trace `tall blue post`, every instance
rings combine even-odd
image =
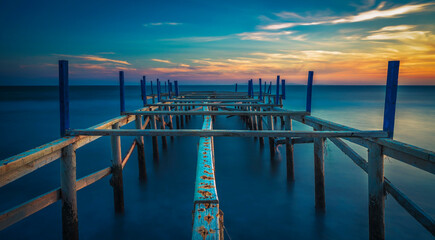
[[[251,85],[250,84],[250,80],[248,80],[248,97],[250,97],[250,89]]]
[[[178,81],[174,81],[175,95],[177,98],[179,94],[178,84]]]
[[[170,100],[171,96],[172,88],[172,84],[168,79],[168,97]]]
[[[161,91],[160,84],[161,86],[159,79],[157,79],[157,99],[159,103],[161,100]]]
[[[280,77],[278,74],[276,82],[276,93],[275,100],[275,104],[279,104],[279,97],[280,81]]]
[[[63,138],[66,134],[66,130],[70,128],[69,113],[69,90],[68,67],[68,61],[64,60],[60,60],[58,64],[59,64],[59,92],[60,114],[60,134]]]
[[[398,85],[398,78],[400,61],[389,61],[388,66],[386,93],[385,101],[384,114],[383,131],[388,132],[388,137],[393,139],[394,131],[396,104]]]
[[[260,77],[259,79],[259,99],[262,100],[262,94],[263,96],[262,91],[262,81]]]
[[[236,82],[235,87],[235,92],[239,91],[238,90],[238,84]]]
[[[271,94],[272,81],[270,81],[269,88],[268,89],[268,93]]]
[[[313,74],[313,71],[309,71],[308,74],[307,92],[306,108],[306,112],[312,113],[311,112],[312,94]]]
[[[119,77],[120,95],[120,111],[121,113],[125,112],[125,97],[124,80],[124,73],[123,71],[119,71]]]
[[[146,76],[143,76],[143,81],[142,79],[143,84],[142,84],[143,100],[143,104],[146,105],[147,105],[147,100],[146,85]]]
[[[283,79],[282,78],[281,83],[282,95],[282,99],[286,99],[286,93],[285,84],[285,80]]]
[[[253,79],[250,80],[251,88],[251,96],[253,99],[254,95],[254,92]]]

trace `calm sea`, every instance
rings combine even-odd
[[[314,208],[313,144],[295,145],[295,184],[288,184],[286,180],[284,150],[281,146],[276,159],[270,160],[267,144],[264,149],[260,149],[258,141],[250,138],[215,138],[217,188],[226,229],[232,239],[368,239],[368,212],[367,175],[331,143],[327,142],[325,166],[326,198],[326,213],[317,213]],[[191,235],[193,200],[198,137],[176,137],[172,142],[169,137],[167,151],[161,151],[159,162],[152,162],[151,140],[145,137],[148,179],[146,183],[139,184],[135,151],[124,170],[125,215],[114,215],[112,191],[108,177],[78,192],[79,229],[81,239],[189,239]],[[56,87],[0,87],[0,131],[2,138],[0,146],[0,160],[59,138],[58,93]],[[381,129],[385,88],[378,86],[315,86],[313,90],[313,106],[312,115],[360,129]],[[435,151],[435,87],[400,86],[398,94],[395,139]],[[119,93],[117,87],[100,87],[71,87],[70,115],[72,128],[86,128],[119,115]],[[435,218],[435,176],[387,157],[385,163],[385,175],[398,187],[429,214]],[[0,212],[60,186],[58,160],[0,189]],[[61,208],[58,202],[0,232],[0,239],[61,239]],[[388,196],[386,202],[386,239],[434,239],[431,235],[400,206],[392,197]],[[77,150],[77,176],[81,177],[110,165],[110,141],[107,136]],[[287,98],[284,102],[286,109],[305,110],[305,86],[287,86]],[[139,87],[128,86],[126,90],[126,108],[131,111],[141,106]],[[220,129],[244,129],[243,123],[239,118],[219,116],[214,127]],[[181,90],[214,90],[233,91],[233,86],[181,86]],[[193,117],[186,128],[201,128],[202,117]],[[133,138],[123,137],[123,153],[127,150]],[[295,124],[295,130],[310,129],[299,124]],[[366,150],[359,147],[357,151],[366,157]],[[239,91],[245,91],[247,86],[239,86]]]

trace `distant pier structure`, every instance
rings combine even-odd
[[[58,201],[62,201],[62,227],[63,239],[78,239],[79,231],[77,201],[77,191],[90,185],[110,175],[113,189],[114,211],[120,213],[124,212],[123,169],[136,147],[138,154],[138,174],[140,182],[147,178],[144,138],[151,137],[154,160],[159,160],[158,136],[162,138],[162,146],[165,150],[167,137],[199,136],[199,141],[193,210],[192,239],[224,239],[224,210],[220,209],[215,174],[214,137],[240,137],[257,138],[260,145],[265,146],[264,138],[268,139],[270,156],[274,157],[277,144],[285,145],[287,181],[294,181],[294,144],[314,144],[315,208],[321,211],[326,210],[325,189],[324,147],[328,139],[334,144],[357,165],[368,174],[368,187],[369,239],[385,239],[385,198],[388,193],[413,217],[428,231],[435,237],[435,221],[384,176],[384,157],[387,156],[435,175],[435,153],[421,148],[393,140],[399,65],[399,61],[389,61],[388,68],[383,129],[364,131],[325,120],[311,115],[312,86],[314,81],[314,71],[308,71],[306,111],[293,111],[282,108],[282,100],[285,96],[285,81],[277,75],[274,94],[271,81],[267,89],[267,81],[259,79],[257,89],[252,79],[248,81],[248,92],[241,92],[236,83],[234,92],[199,91],[195,92],[180,91],[179,81],[163,81],[166,91],[162,91],[161,82],[158,78],[155,84],[155,90],[150,80],[151,93],[147,92],[147,80],[144,75],[140,81],[143,108],[132,111],[125,109],[124,88],[124,72],[119,72],[120,108],[120,116],[86,129],[70,129],[69,113],[68,61],[60,60],[59,68],[60,139],[0,161],[0,188],[60,158],[60,168],[61,180],[58,188],[0,213],[0,231]],[[112,165],[77,180],[76,173],[76,150],[81,147],[103,136],[111,137]],[[213,127],[217,115],[238,116],[246,123],[246,130],[221,130]],[[194,115],[203,117],[202,129],[184,129],[184,124]],[[136,136],[127,153],[121,153],[121,136]],[[364,147],[368,150],[368,159],[361,156],[346,143],[343,139]],[[312,127],[313,131],[293,131],[292,126],[293,120]],[[135,129],[122,129],[122,126],[135,122]]]

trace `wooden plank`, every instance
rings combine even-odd
[[[384,154],[400,161],[404,162],[413,166],[431,173],[435,174],[435,152],[424,149],[408,144],[394,140],[390,139],[380,138],[376,139],[372,139],[362,138],[358,139],[352,138],[347,139],[352,142],[362,146],[367,147],[369,143],[376,143],[383,146],[383,150]],[[326,130],[353,131],[357,131],[358,129],[353,128],[311,116],[304,116],[303,119],[298,119],[301,121],[311,126],[313,126],[317,124],[322,126]]]
[[[385,207],[384,184],[384,156],[382,152],[382,147],[375,143],[370,143],[368,156],[368,174],[369,208],[369,240],[381,240],[385,239]]]
[[[155,130],[142,130],[130,129],[114,130],[98,129],[94,130],[80,129],[70,130],[67,132],[71,135],[90,135],[113,136],[195,136],[204,137],[208,136],[225,137],[301,137],[305,138],[310,137],[310,138],[329,137],[345,137],[349,138],[360,137],[385,137],[388,133],[381,131],[316,131],[318,132],[310,131],[297,131],[275,130],[265,130],[261,131],[247,130],[195,130],[191,129],[163,130],[159,129]]]
[[[194,204],[194,211],[193,218],[194,220],[193,225],[192,236],[192,240],[219,240],[223,239],[223,224],[221,225],[220,223],[223,216],[220,214],[219,205],[218,203],[200,203],[202,202]]]
[[[6,211],[0,213],[0,231],[5,229],[10,226],[31,215],[39,211],[61,199],[61,192],[60,187],[54,190],[34,198],[26,202]]]
[[[78,240],[79,237],[78,226],[77,195],[76,194],[76,155],[74,145],[70,144],[62,150],[62,154],[60,163],[61,185],[62,212],[62,236],[64,240]]]
[[[129,149],[122,161],[122,169],[124,168],[130,157],[134,149],[137,145],[137,140],[135,139]]]
[[[177,99],[163,100],[160,102],[259,102],[259,100],[257,99],[226,99],[224,98],[220,99],[214,98],[210,98],[212,99]]]
[[[384,178],[384,186],[385,190],[393,196],[400,205],[424,227],[435,236],[435,221],[416,204],[403,193],[396,187],[386,178]],[[362,157],[358,154],[349,146],[340,139],[334,138],[329,139],[346,154],[352,160],[362,169],[367,173],[368,165],[367,161]]]
[[[1,187],[45,165],[61,157],[61,149],[70,144],[75,143],[76,149],[101,137],[102,136],[81,136],[79,137],[65,137],[40,146],[35,148],[0,161],[0,187]],[[110,128],[115,123],[119,123],[120,127],[131,122],[136,118],[133,116],[120,116],[91,127],[87,129],[103,129]],[[151,110],[157,108],[152,106]]]
[[[112,172],[112,168],[110,167],[106,167],[108,168],[103,169],[88,175],[79,179],[76,184],[76,189],[77,191],[86,187],[111,174]]]
[[[126,112],[122,114],[127,115],[143,115],[147,116],[158,115],[186,115],[187,113],[188,112],[189,115],[210,115],[208,114],[217,115],[228,115],[249,116],[257,115],[266,116],[288,116],[295,115],[302,116],[307,114],[306,112],[302,111],[289,111],[285,112],[271,111],[263,111],[259,112],[255,111],[131,111],[133,112]]]

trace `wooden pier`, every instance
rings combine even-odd
[[[151,94],[146,92],[147,81],[144,75],[140,81],[143,107],[133,111],[125,109],[124,88],[124,72],[119,72],[120,100],[120,116],[86,129],[71,129],[69,117],[68,61],[62,60],[59,64],[60,139],[0,161],[0,188],[60,158],[61,181],[58,188],[0,213],[0,231],[58,201],[62,201],[62,227],[63,239],[78,239],[79,225],[77,202],[77,191],[111,175],[110,183],[113,188],[114,212],[124,213],[123,169],[135,148],[138,152],[138,174],[140,182],[147,178],[145,151],[152,147],[144,147],[144,137],[152,137],[153,159],[159,159],[159,150],[156,137],[161,137],[164,149],[167,137],[199,136],[196,178],[194,185],[193,208],[192,239],[224,239],[224,209],[220,209],[216,185],[215,166],[214,147],[214,137],[242,137],[257,138],[260,145],[264,145],[264,138],[268,138],[270,156],[274,157],[277,144],[285,144],[287,181],[294,181],[294,144],[314,144],[314,164],[315,208],[321,211],[326,211],[325,190],[325,144],[333,143],[358,166],[368,174],[368,187],[369,239],[385,239],[385,198],[388,193],[413,217],[435,237],[435,221],[384,176],[384,157],[387,156],[435,175],[435,153],[408,144],[393,140],[399,64],[398,60],[389,62],[383,128],[364,131],[325,120],[311,115],[312,86],[314,81],[314,72],[308,71],[306,111],[293,111],[282,108],[282,99],[286,98],[285,87],[285,80],[277,76],[274,95],[271,82],[266,90],[267,83],[259,79],[258,91],[254,92],[254,84],[252,79],[248,81],[248,93],[240,92],[236,83],[234,92],[180,92],[178,81],[163,83],[168,91],[161,92],[161,81],[157,80],[155,89],[151,83]],[[110,136],[112,159],[112,165],[79,179],[76,178],[76,150],[103,136]],[[246,123],[246,130],[222,130],[212,128],[217,115],[238,116]],[[183,129],[184,122],[189,120],[193,116],[202,116],[203,124],[201,129]],[[121,136],[136,136],[127,153],[121,153]],[[363,158],[343,140],[349,141],[366,148],[368,152],[368,159]],[[294,131],[292,127],[293,120],[312,127],[313,131]],[[122,127],[135,121],[135,129],[122,129]]]

